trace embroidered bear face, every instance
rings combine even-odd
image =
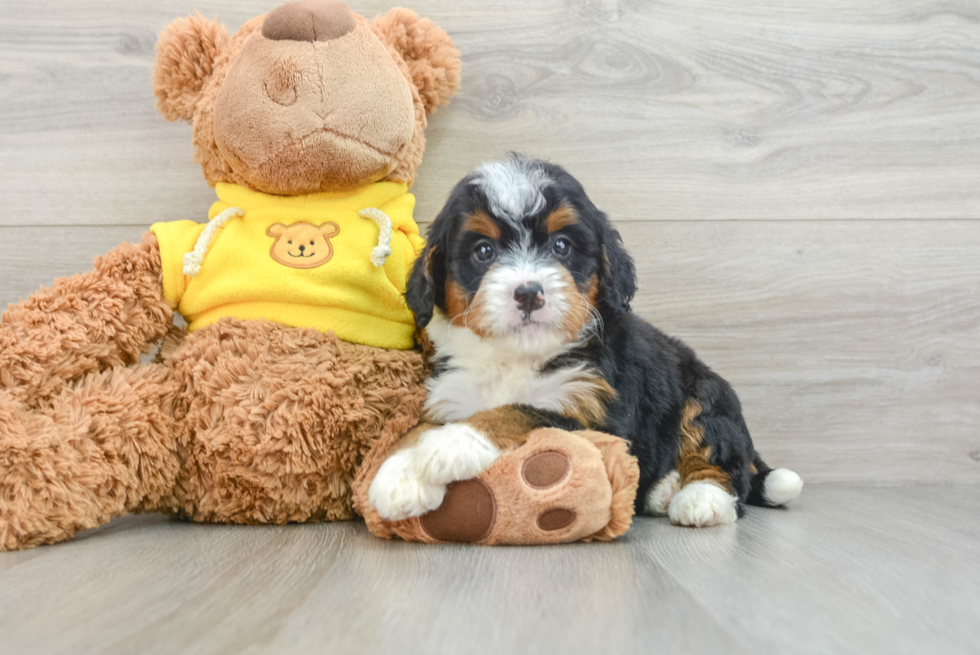
[[[336,223],[330,222],[317,226],[307,222],[298,222],[287,226],[281,223],[274,224],[267,229],[266,234],[276,239],[270,250],[270,255],[276,262],[292,268],[306,269],[318,267],[328,262],[333,257],[333,247],[329,240],[341,231]]]

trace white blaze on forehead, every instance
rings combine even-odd
[[[526,216],[534,214],[542,210],[546,203],[543,191],[551,182],[550,176],[534,162],[522,156],[514,156],[503,160],[487,162],[475,169],[472,184],[481,188],[487,198],[491,211],[498,217],[513,221],[517,221]]]

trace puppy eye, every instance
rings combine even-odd
[[[311,239],[310,244],[311,245],[315,245],[315,241],[312,241]]]
[[[569,255],[571,251],[571,242],[566,238],[560,237],[553,243],[553,253],[558,257],[565,257]]]
[[[290,240],[287,242],[290,246],[293,243],[293,242],[294,241]]]
[[[494,260],[496,254],[493,246],[487,242],[480,242],[475,246],[473,253],[473,257],[478,263],[487,264]]]

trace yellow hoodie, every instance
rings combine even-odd
[[[413,348],[414,319],[403,298],[408,275],[424,244],[413,216],[415,200],[403,183],[379,182],[351,192],[326,192],[294,197],[269,195],[236,185],[219,183],[216,187],[218,198],[209,211],[209,220],[217,218],[211,226],[191,221],[156,223],[150,228],[159,240],[163,269],[164,298],[188,321],[191,331],[228,317],[271,320],[292,326],[331,331],[345,341],[392,349]],[[385,249],[387,218],[391,218],[390,255]]]

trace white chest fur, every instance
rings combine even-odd
[[[438,422],[458,421],[469,417],[478,412],[509,404],[525,404],[544,410],[560,412],[572,409],[583,395],[591,393],[595,385],[594,378],[586,373],[584,365],[564,368],[542,373],[541,367],[565,348],[557,341],[554,348],[536,348],[530,353],[499,341],[491,342],[481,339],[467,329],[449,327],[442,321],[434,321],[429,327],[429,334],[439,355],[448,358],[449,370],[430,380],[425,408],[429,418]]]

